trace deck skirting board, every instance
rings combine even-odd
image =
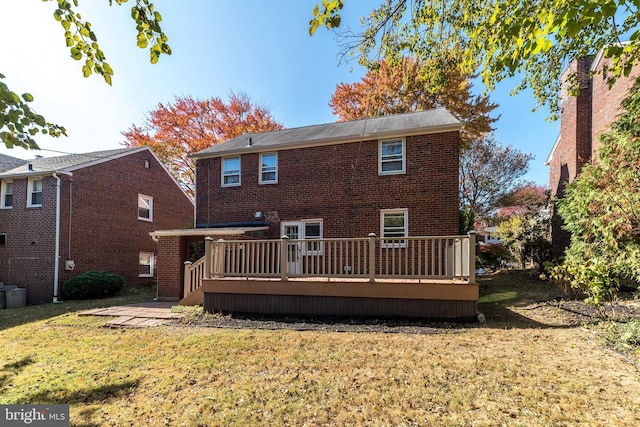
[[[389,298],[318,296],[246,294],[205,293],[203,306],[205,311],[212,313],[245,313],[291,315],[355,316],[376,317],[396,317],[419,318],[438,320],[473,321],[477,314],[477,301],[441,300],[428,300]]]

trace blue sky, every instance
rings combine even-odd
[[[29,92],[36,97],[32,107],[52,122],[64,125],[68,129],[69,138],[55,139],[43,136],[37,138],[40,148],[69,153],[119,148],[123,140],[121,133],[134,123],[141,126],[145,115],[161,102],[171,102],[176,96],[185,95],[203,99],[216,96],[226,98],[230,91],[247,93],[254,102],[269,108],[275,118],[289,128],[336,121],[327,104],[338,83],[358,81],[365,72],[355,61],[339,64],[339,49],[333,33],[320,29],[313,38],[308,36],[308,24],[315,1],[283,0],[277,2],[252,0],[185,0],[181,1],[155,0],[156,7],[163,15],[163,29],[170,38],[173,54],[162,58],[158,64],[150,66],[147,52],[136,47],[134,22],[130,18],[130,5],[108,7],[108,0],[80,0],[79,12],[92,23],[100,45],[115,73],[111,88],[98,76],[82,78],[81,63],[71,59],[64,41],[62,27],[52,17],[57,2],[44,3],[40,0],[2,0],[3,23],[0,27],[0,72],[6,76],[5,82],[16,92]],[[518,81],[505,81],[490,96],[499,106],[495,135],[498,141],[535,155],[525,179],[542,184],[548,184],[548,168],[543,164],[558,134],[559,122],[546,123],[547,108],[532,114],[533,98],[527,91],[513,98],[508,94]],[[359,16],[366,14],[376,2],[347,1],[343,14],[343,27],[359,28]],[[8,150],[2,145],[0,152],[22,158],[59,155],[51,151]]]

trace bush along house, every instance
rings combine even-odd
[[[159,264],[167,276],[158,276],[160,297],[181,299],[183,304],[202,303],[207,311],[326,315],[398,316],[446,319],[474,319],[477,313],[478,286],[475,282],[475,234],[458,236],[458,177],[461,123],[444,109],[420,112],[243,135],[192,155],[196,163],[196,228],[187,232],[176,230],[157,231],[152,235],[159,240]],[[205,238],[205,257],[188,260],[186,240]],[[176,267],[185,263],[182,278]]]
[[[137,147],[29,160],[16,159],[8,156],[0,156],[0,282],[27,289],[27,299],[29,303],[58,301],[61,297],[61,284],[67,279],[87,271],[103,270],[123,276],[128,287],[151,284],[155,280],[157,244],[148,234],[158,228],[193,228],[193,203],[148,147]]]

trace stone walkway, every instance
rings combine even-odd
[[[183,318],[183,314],[171,312],[171,307],[177,303],[165,302],[151,302],[147,303],[141,303],[129,305],[89,310],[78,314],[84,316],[107,316],[116,318],[107,322],[105,326],[110,327],[120,327],[139,328],[157,326],[162,324],[169,320]]]

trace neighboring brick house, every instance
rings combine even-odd
[[[157,243],[148,236],[154,229],[189,228],[193,226],[193,203],[148,147],[138,147],[29,160],[14,159],[7,156],[0,157],[1,198],[0,203],[0,282],[27,288],[28,303],[55,301],[59,296],[56,292],[65,280],[80,273],[93,270],[103,270],[122,275],[128,287],[148,284],[154,280]]]
[[[204,150],[192,156],[196,161],[196,227],[215,227],[224,224],[244,224],[258,222],[270,226],[266,237],[275,238],[296,231],[300,238],[325,237],[364,237],[369,233],[385,234],[384,223],[399,221],[401,233],[408,235],[450,235],[458,233],[458,208],[459,130],[462,124],[444,109],[244,135]]]
[[[546,161],[550,169],[550,182],[551,196],[555,198],[563,198],[565,186],[576,178],[584,165],[597,158],[597,152],[600,146],[599,136],[614,122],[621,111],[621,104],[635,80],[640,74],[640,67],[635,67],[629,76],[619,78],[613,86],[609,87],[606,74],[601,71],[606,64],[611,65],[611,59],[605,59],[601,51],[597,56],[572,61],[562,75],[560,133]],[[569,244],[570,236],[562,227],[561,219],[555,214],[552,221],[552,240],[555,255],[560,255]],[[568,76],[575,71],[580,90],[578,96],[571,96],[568,92]]]

